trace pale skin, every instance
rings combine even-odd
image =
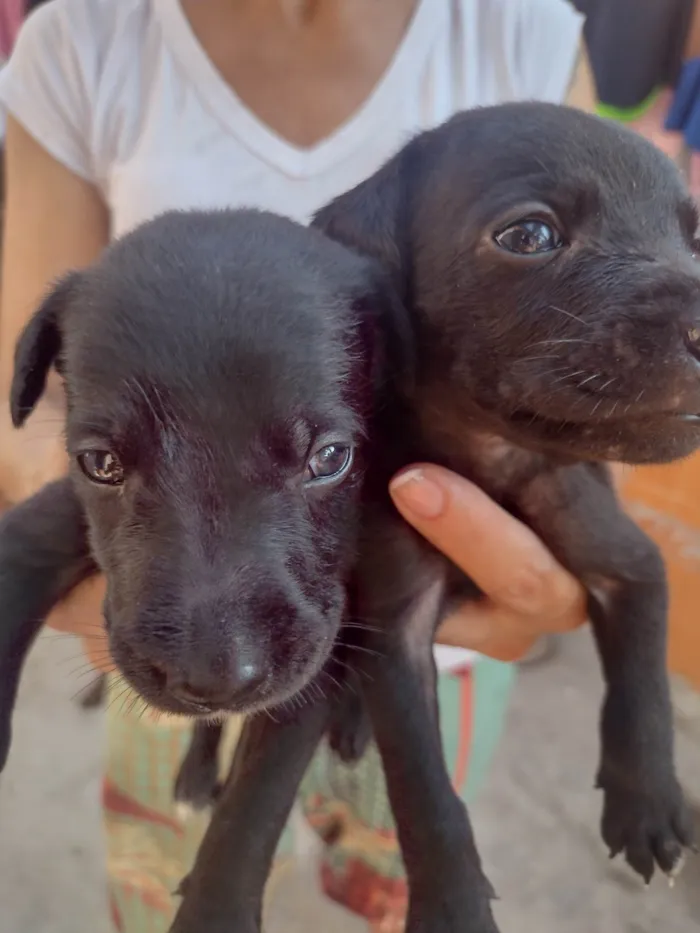
[[[377,3],[373,0],[185,0],[183,5],[203,47],[240,96],[275,132],[300,146],[309,146],[332,132],[364,101],[389,63],[413,12],[414,0]],[[7,398],[15,340],[52,281],[68,270],[79,268],[95,260],[109,240],[109,213],[96,188],[61,165],[11,117],[6,135],[6,198],[0,311],[0,502],[16,503],[65,473],[67,464],[61,436],[64,415],[62,389],[56,379],[22,432],[15,432],[9,421]],[[482,603],[466,605],[446,621],[439,634],[442,643],[470,648],[502,660],[514,660],[525,654],[540,635],[570,631],[585,622],[585,595],[576,580],[560,566],[536,536],[465,479],[429,464],[399,474],[390,487],[394,502],[404,518],[475,580],[486,596]],[[87,655],[98,669],[110,670],[111,664],[102,622],[104,579],[97,575],[74,590],[52,613],[47,624],[82,637]],[[582,109],[593,110],[596,95],[586,54],[581,51],[567,102]]]

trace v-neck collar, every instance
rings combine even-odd
[[[199,42],[186,16],[179,0],[154,0],[154,7],[160,21],[164,37],[184,74],[198,90],[205,105],[228,131],[234,134],[252,152],[287,175],[300,178],[312,176],[343,160],[367,140],[372,131],[379,128],[388,108],[395,107],[403,94],[411,94],[411,83],[420,79],[425,60],[432,46],[433,37],[448,11],[447,0],[420,0],[405,34],[385,72],[363,104],[331,134],[309,148],[298,147],[279,135],[260,119],[241,99],[224,79]]]

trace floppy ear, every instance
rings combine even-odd
[[[387,271],[379,263],[370,260],[371,293],[361,303],[365,344],[372,349],[365,352],[371,362],[371,378],[375,391],[384,396],[391,386],[399,390],[403,395],[412,393],[416,377],[416,330],[414,316],[399,295]]]
[[[10,405],[12,421],[15,427],[21,427],[34,408],[44,390],[49,370],[53,364],[59,369],[62,344],[61,319],[78,278],[78,273],[72,273],[61,281],[46,298],[27,324],[16,345],[14,361],[14,370],[10,393]]]
[[[410,183],[414,171],[412,154],[415,143],[410,143],[371,177],[354,188],[330,202],[315,215],[312,225],[319,228],[331,238],[365,255],[379,261],[390,277],[399,299],[410,304],[411,280],[410,268],[412,203]]]

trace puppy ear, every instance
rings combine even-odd
[[[366,310],[374,336],[373,342],[375,351],[372,356],[373,381],[376,389],[385,390],[387,382],[400,388],[403,394],[411,393],[415,383],[417,359],[415,326],[410,311],[399,295],[388,273],[378,263],[374,263],[371,273],[372,283],[372,297]]]
[[[72,273],[61,281],[46,298],[27,324],[16,345],[14,360],[14,370],[10,393],[10,405],[12,421],[15,427],[22,426],[43,393],[49,370],[53,364],[60,370],[60,355],[62,347],[61,319],[78,279],[78,273]]]
[[[315,215],[313,224],[333,239],[380,262],[389,275],[399,298],[407,302],[410,294],[410,264],[409,259],[411,216],[411,199],[409,195],[408,177],[411,172],[411,143],[369,179],[332,201]]]

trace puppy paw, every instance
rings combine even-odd
[[[673,881],[681,871],[684,863],[686,850],[696,851],[692,822],[677,781],[673,778],[666,787],[655,793],[642,792],[608,782],[598,782],[604,792],[604,803],[602,823],[602,836],[610,851],[611,859],[622,853],[629,865],[649,884],[657,866]]]
[[[333,751],[344,763],[349,764],[356,762],[362,758],[366,751],[372,736],[372,727],[369,715],[359,695],[348,693],[342,700],[334,714],[328,734],[329,745]]]
[[[218,770],[216,761],[202,760],[188,756],[184,760],[177,777],[174,788],[174,795],[176,814],[181,821],[185,822],[197,813],[213,807],[220,792],[220,785],[218,779]]]

